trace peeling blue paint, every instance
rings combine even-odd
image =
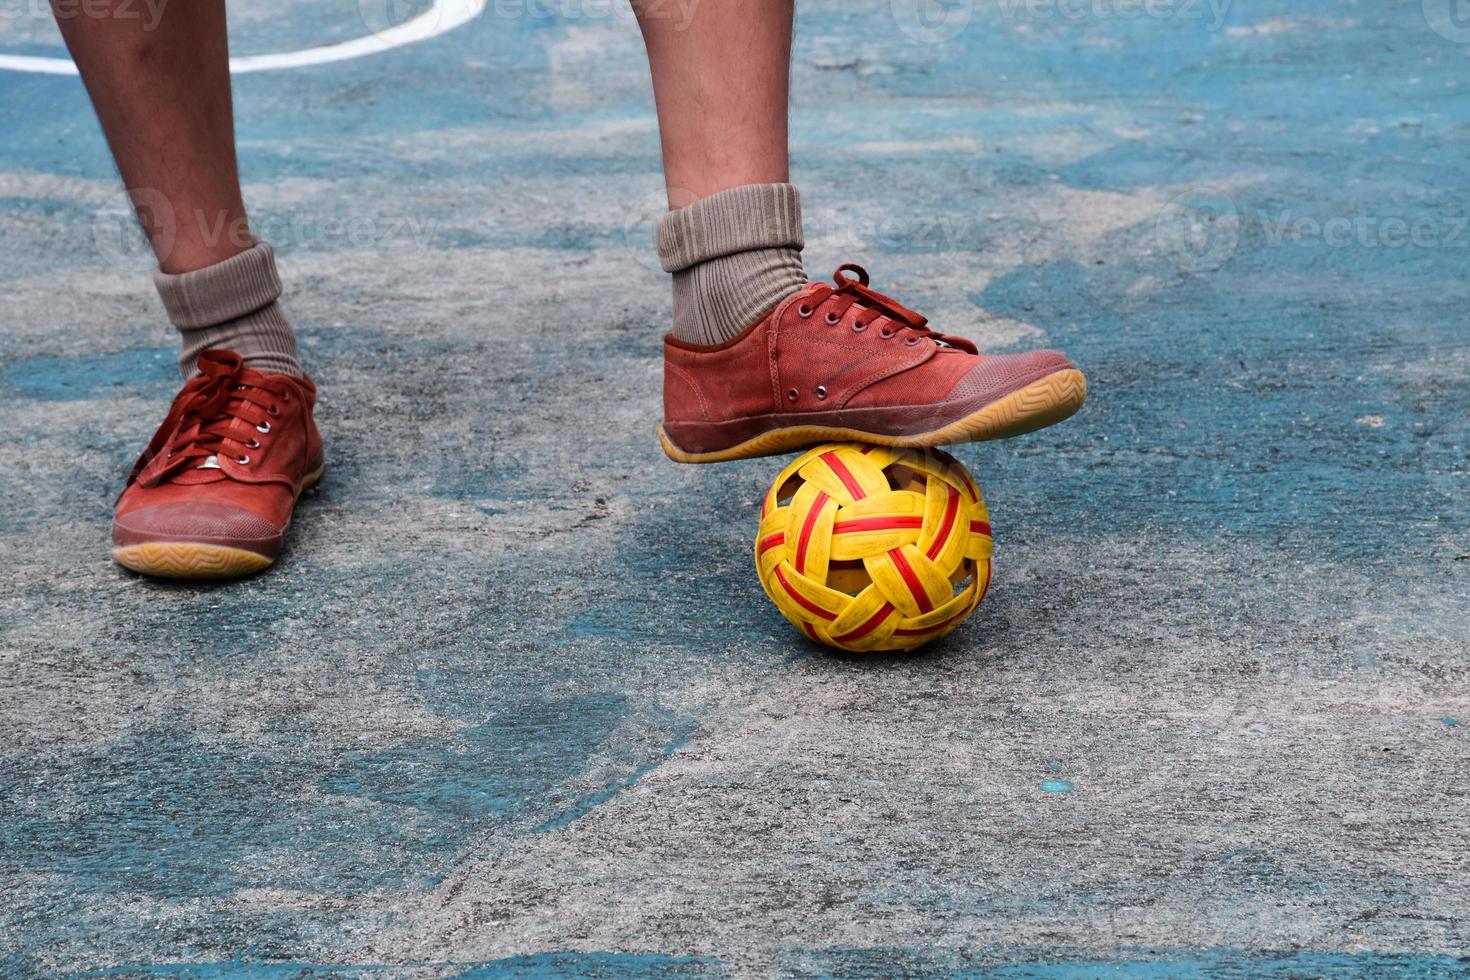
[[[149,348],[110,353],[34,357],[11,362],[0,367],[0,385],[11,389],[18,397],[49,401],[75,401],[122,394],[153,398],[170,395],[179,383],[177,351],[173,348]]]
[[[1262,951],[1235,949],[1172,949],[1128,950],[1111,957],[1082,957],[1036,949],[988,949],[945,951],[876,948],[802,951],[782,954],[776,975],[793,980],[866,980],[900,975],[915,980],[1002,978],[1037,978],[1043,980],[1088,980],[1099,976],[1160,980],[1178,978],[1208,978],[1212,980],[1253,980],[1257,978],[1339,977],[1358,978],[1394,977],[1419,978],[1459,976],[1470,969],[1470,957],[1364,952]]]
[[[728,976],[717,958],[624,952],[551,952],[517,956],[478,963],[355,964],[347,965],[311,962],[255,962],[244,960],[210,963],[179,963],[126,966],[80,974],[85,977],[153,977],[180,980],[304,980],[311,977],[327,977],[342,980],[401,975],[418,971],[456,980],[539,980],[563,977],[590,980],[672,980]]]
[[[729,975],[717,959],[707,957],[673,956],[655,953],[600,953],[546,953],[508,958],[473,967],[458,975],[458,980],[538,980],[561,977],[587,978],[591,980],[624,980],[703,977],[723,977]]]
[[[294,752],[287,737],[273,755],[210,744],[180,729],[144,729],[105,751],[67,763],[11,760],[0,771],[0,797],[14,801],[0,828],[0,845],[27,868],[65,878],[73,892],[108,893],[115,890],[171,896],[226,896],[250,888],[305,890],[334,894],[373,888],[433,885],[487,822],[560,811],[537,830],[564,825],[652,770],[687,739],[693,723],[677,720],[679,734],[650,762],[621,761],[632,749],[608,744],[612,733],[631,717],[629,703],[617,693],[561,698],[524,697],[501,703],[495,718],[441,739],[414,739],[383,749],[331,759],[314,758],[304,738]],[[611,753],[601,763],[614,773],[625,764],[629,773],[598,793],[567,805],[559,787],[583,773],[598,752]],[[317,794],[307,790],[321,768]]]
[[[591,695],[529,700],[505,707],[504,713],[485,723],[460,730],[451,738],[420,739],[346,759],[321,781],[323,791],[412,809],[441,819],[480,818],[511,813],[540,801],[558,784],[579,774],[630,710],[626,699],[616,694]]]
[[[563,813],[533,828],[533,833],[542,833],[562,829],[603,803],[611,799],[621,791],[631,787],[646,775],[654,770],[676,752],[692,740],[696,727],[692,723],[680,736],[666,746],[653,758],[635,769],[620,781],[581,799]]]

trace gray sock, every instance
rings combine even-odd
[[[721,191],[662,217],[657,228],[657,246],[663,269],[673,274],[674,337],[688,342],[713,345],[728,341],[773,309],[780,300],[807,283],[799,251],[803,246],[799,194],[794,186],[780,183],[745,185]]]
[[[282,291],[271,247],[260,240],[248,250],[212,266],[181,274],[155,273],[155,283],[169,317],[182,336],[180,370],[186,379],[195,375],[197,356],[207,348],[225,348],[240,354],[248,367],[265,372],[303,376],[294,332],[278,301]]]

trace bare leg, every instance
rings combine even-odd
[[[72,3],[54,9],[62,34],[83,78],[118,167],[162,269],[166,273],[188,272],[223,261],[251,247],[251,239],[237,174],[224,0],[188,0],[164,5],[155,19],[146,6],[122,0],[96,0],[80,7]]]
[[[633,0],[649,57],[660,128],[666,184],[672,207],[680,207],[721,190],[746,184],[785,183],[788,179],[787,119],[793,0],[708,0],[688,8],[694,12],[686,17],[677,3]]]

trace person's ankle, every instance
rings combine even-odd
[[[186,379],[195,374],[197,357],[206,349],[223,348],[240,354],[249,368],[298,377],[303,376],[294,331],[279,302],[281,286],[270,245],[260,240],[251,248],[215,265],[183,274],[155,273],[155,283],[170,319],[181,335],[180,370]]]
[[[727,189],[665,215],[658,226],[657,243],[663,267],[673,274],[674,337],[691,343],[719,344],[734,338],[807,282],[800,255],[803,242],[798,192],[790,184],[758,184]]]
[[[186,379],[197,373],[196,361],[202,352],[209,349],[225,349],[241,355],[246,367],[263,372],[303,377],[294,331],[279,302],[274,302],[266,307],[230,321],[201,329],[181,331],[180,369]]]
[[[672,332],[675,337],[693,343],[712,345],[727,342],[771,311],[787,296],[801,288],[807,280],[798,250],[789,247],[751,250],[718,257],[673,274],[674,316]]]

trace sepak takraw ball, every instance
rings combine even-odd
[[[849,651],[908,650],[949,633],[976,609],[990,584],[992,543],[988,512],[978,487],[964,466],[948,454],[934,450],[896,449],[844,442],[818,446],[803,454],[780,473],[764,500],[755,551],[758,572],[765,591],[785,617],[813,640]]]

